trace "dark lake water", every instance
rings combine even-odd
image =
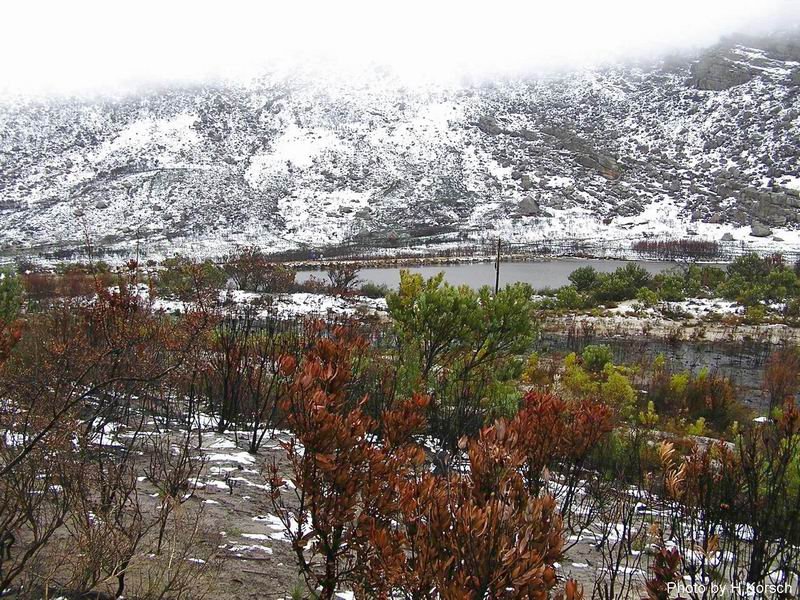
[[[575,270],[584,266],[591,266],[600,272],[611,272],[629,262],[634,262],[654,274],[673,268],[677,264],[669,262],[610,260],[602,259],[583,259],[566,258],[559,259],[501,263],[500,278],[501,286],[509,283],[520,282],[529,283],[536,289],[547,287],[559,287],[569,283],[568,277]],[[467,263],[465,264],[404,267],[427,278],[444,271],[446,281],[453,285],[466,284],[476,288],[484,285],[495,286],[495,269],[493,263]],[[398,287],[400,267],[368,268],[361,270],[359,276],[362,281],[394,287]],[[298,271],[297,280],[304,281],[313,275],[318,278],[325,278],[325,271]]]

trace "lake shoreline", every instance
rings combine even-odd
[[[284,265],[299,271],[324,271],[329,265],[344,266],[354,266],[360,269],[372,268],[420,267],[496,263],[497,256],[488,255],[456,256],[447,256],[395,257],[389,256],[371,259],[357,258],[320,258],[301,260],[278,261]],[[572,261],[604,261],[637,262],[679,264],[683,262],[690,264],[715,264],[724,265],[730,262],[725,260],[712,261],[705,259],[660,259],[623,254],[618,256],[606,256],[586,254],[566,255],[533,255],[525,253],[517,254],[501,254],[501,263]]]
[[[466,285],[476,289],[485,285],[494,287],[497,275],[495,262],[488,257],[481,260],[472,259],[459,261],[445,260],[434,262],[427,261],[355,262],[342,261],[335,263],[324,262],[317,264],[292,265],[296,272],[296,280],[301,283],[308,282],[311,278],[324,279],[326,267],[347,265],[359,270],[358,276],[361,283],[367,283],[396,289],[400,282],[399,270],[406,269],[428,278],[444,273],[445,281],[455,286]],[[603,273],[608,273],[631,262],[642,267],[652,275],[677,267],[679,263],[668,261],[627,260],[577,257],[552,257],[533,259],[527,256],[516,256],[509,260],[504,257],[501,261],[500,278],[500,287],[518,282],[530,284],[535,290],[553,289],[569,284],[569,276],[575,269],[590,266]]]

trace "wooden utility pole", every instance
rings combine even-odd
[[[497,250],[495,267],[496,269],[495,294],[496,296],[499,291],[500,279],[500,267],[501,245],[501,240],[499,237],[497,240]]]

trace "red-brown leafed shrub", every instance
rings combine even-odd
[[[22,276],[23,284],[25,288],[26,296],[31,300],[40,302],[50,300],[58,296],[58,281],[56,276],[48,273],[30,273]]]
[[[384,587],[372,574],[379,565],[390,575],[397,561],[392,548],[403,548],[392,539],[384,516],[398,511],[391,479],[409,465],[421,465],[425,455],[420,447],[407,447],[404,441],[422,420],[414,416],[425,404],[425,398],[416,397],[396,415],[385,414],[385,443],[373,443],[378,424],[362,412],[360,406],[350,410],[347,403],[353,357],[363,350],[366,341],[344,328],[336,328],[328,339],[319,339],[299,365],[289,356],[281,361],[282,373],[295,377],[280,405],[296,438],[285,446],[292,468],[291,480],[296,488],[296,507],[288,508],[281,494],[284,482],[274,464],[270,473],[271,499],[275,509],[285,526],[303,573],[309,583],[320,590],[321,599],[331,598],[340,585],[361,582],[364,587]]]
[[[410,565],[421,593],[432,584],[443,598],[548,598],[557,581],[553,564],[561,555],[562,543],[561,520],[552,497],[537,498],[528,492],[520,470],[525,458],[519,448],[517,435],[501,420],[495,426],[483,429],[478,438],[467,445],[470,469],[468,476],[452,475],[447,482],[436,481],[431,474],[423,478],[414,502],[406,503],[427,517],[419,520],[413,513],[404,515],[414,545],[420,559]]]
[[[526,458],[523,467],[527,487],[531,493],[538,494],[542,484],[542,475],[545,469],[552,466],[554,462],[561,454],[564,444],[566,425],[565,415],[566,405],[564,401],[551,394],[530,392],[523,399],[521,409],[509,425],[518,435],[520,449]]]
[[[5,361],[0,372],[0,396],[5,402],[0,419],[0,489],[0,532],[4,550],[0,566],[0,589],[11,589],[21,576],[28,577],[39,558],[45,560],[56,539],[55,535],[77,511],[85,519],[88,512],[82,511],[81,498],[111,506],[111,500],[135,493],[136,479],[132,464],[126,464],[125,478],[131,485],[125,490],[121,479],[109,478],[111,472],[135,454],[125,453],[110,461],[107,454],[95,451],[95,434],[111,421],[121,420],[131,413],[136,399],[156,396],[160,383],[183,363],[207,322],[206,316],[192,313],[180,321],[156,317],[133,290],[134,279],[117,291],[100,288],[94,303],[58,303],[41,313],[27,314],[25,334]],[[129,562],[138,544],[113,544],[120,553],[131,552],[112,568],[121,596]],[[113,521],[120,535],[134,540],[137,516],[130,502],[117,503],[117,507],[134,521]],[[95,509],[101,520],[107,516]]]
[[[793,397],[800,386],[800,352],[795,348],[789,347],[774,351],[769,358],[765,369],[763,386],[768,395],[771,409],[782,404],[788,398]]]
[[[685,457],[680,457],[671,441],[662,443],[660,451],[666,496],[677,502],[670,505],[672,513],[665,536],[677,542],[683,569],[693,582],[701,582],[713,572],[731,582],[760,583],[776,569],[792,569],[797,557],[791,547],[800,540],[800,490],[797,465],[800,460],[800,412],[792,400],[785,402],[778,420],[747,424],[738,434],[733,444],[718,442],[706,449],[696,444]],[[732,559],[714,566],[712,559],[719,550]],[[746,525],[747,535],[741,535]]]
[[[677,549],[668,550],[661,546],[656,555],[651,570],[652,577],[646,583],[646,591],[647,595],[644,600],[668,600],[671,598],[668,588],[669,584],[675,584],[681,581],[680,571],[681,563],[681,558]],[[681,600],[682,596],[678,596],[675,600]]]
[[[523,470],[529,491],[534,495],[538,494],[543,483],[542,478],[546,468],[553,467],[556,462],[563,461],[569,471],[580,471],[590,453],[613,428],[613,411],[605,404],[589,399],[568,403],[553,395],[534,391],[527,394],[523,399],[521,409],[509,425],[519,439],[519,448],[525,457]]]
[[[8,324],[0,321],[0,365],[2,365],[9,356],[11,351],[21,337],[22,333],[22,328],[21,324],[17,322]]]
[[[609,406],[601,402],[588,399],[584,399],[570,406],[566,416],[567,422],[567,433],[564,443],[564,450],[565,458],[577,465],[582,465],[590,453],[604,437],[613,430],[613,412]]]
[[[89,274],[75,271],[71,271],[64,274],[59,278],[58,285],[58,289],[61,296],[70,298],[75,297],[83,297],[93,295],[96,285],[96,277]]]
[[[565,582],[565,587],[564,591],[556,596],[556,600],[583,600],[584,596],[583,591],[583,586],[579,585],[575,580],[570,579]]]
[[[294,485],[295,505],[286,503],[286,485],[275,464],[270,471],[271,500],[286,529],[304,576],[324,600],[332,597],[337,589],[347,586],[368,597],[388,597],[393,591],[409,598],[549,598],[557,581],[553,562],[561,556],[562,540],[561,520],[552,497],[539,498],[529,492],[520,470],[526,459],[517,432],[503,421],[483,430],[475,441],[461,443],[469,458],[468,474],[452,473],[445,477],[436,476],[424,466],[424,452],[410,437],[422,429],[427,399],[418,395],[381,414],[382,429],[357,406],[348,407],[352,358],[362,351],[364,341],[341,328],[319,341],[298,364],[292,357],[282,360],[281,370],[295,379],[281,405],[296,439],[285,445],[291,464],[291,480]],[[567,598],[578,600],[582,593],[573,582],[564,591]]]

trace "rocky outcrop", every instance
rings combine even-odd
[[[489,135],[494,136],[498,135],[504,131],[499,125],[495,117],[489,116],[484,115],[479,118],[477,125],[480,130]]]
[[[621,174],[621,169],[616,159],[612,156],[598,152],[593,152],[584,154],[578,154],[576,161],[581,165],[595,170],[603,176],[608,179],[614,180],[619,178]]]
[[[800,222],[800,198],[793,193],[787,193],[775,191],[766,191],[746,186],[740,193],[740,207],[744,207],[748,213],[757,217],[762,222],[773,227],[782,227]]]
[[[583,138],[567,128],[551,127],[544,127],[543,132],[557,140],[561,148],[568,150],[575,155],[575,161],[580,165],[594,170],[609,179],[618,179],[621,173],[621,169],[615,157],[608,153],[596,150],[591,142]]]
[[[738,85],[744,84],[752,80],[756,75],[757,71],[732,59],[727,53],[720,52],[701,58],[691,66],[691,85],[701,90],[718,91],[726,90]]]
[[[720,91],[748,83],[760,74],[785,71],[781,76],[797,85],[798,70],[786,69],[787,63],[795,67],[800,59],[800,36],[797,29],[765,37],[758,37],[742,35],[727,37],[712,51],[706,53],[693,63],[691,69],[691,85],[701,90]]]

